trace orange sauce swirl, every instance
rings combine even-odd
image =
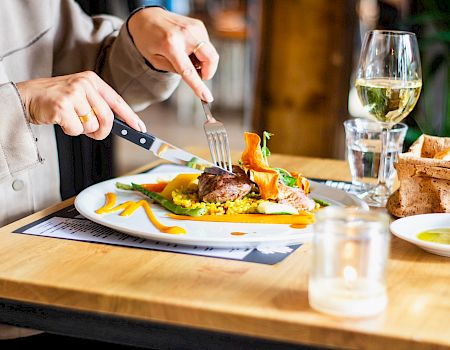
[[[248,233],[244,232],[232,232],[229,234],[236,236],[240,236],[245,235]]]
[[[96,211],[97,214],[107,214],[122,210],[119,216],[131,216],[138,208],[143,207],[149,219],[154,226],[161,232],[171,234],[185,234],[187,233],[185,229],[177,226],[167,226],[158,221],[150,207],[149,203],[145,200],[141,200],[137,202],[131,201],[127,201],[121,204],[116,206],[116,202],[117,198],[116,194],[110,192],[105,194],[105,205],[97,210]]]

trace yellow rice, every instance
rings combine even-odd
[[[187,188],[183,188],[175,189],[172,193],[173,202],[177,205],[193,209],[203,207],[207,208],[207,214],[215,215],[248,214],[257,212],[257,207],[259,203],[264,202],[258,196],[253,194],[234,201],[227,201],[223,203],[215,202],[205,202],[199,201],[198,195],[197,193],[198,187],[192,185]]]

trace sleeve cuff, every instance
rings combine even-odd
[[[19,94],[13,82],[0,85],[0,103],[1,109],[0,118],[1,122],[0,135],[0,178],[7,176],[11,176],[18,172],[31,167],[42,161],[38,151],[35,139],[26,118],[26,113]]]

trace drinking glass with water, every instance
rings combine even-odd
[[[358,187],[361,193],[365,193],[371,190],[377,185],[379,172],[381,153],[382,131],[382,126],[377,122],[370,120],[357,118],[345,121],[344,124],[346,136],[347,154],[353,184]],[[385,162],[386,185],[390,193],[392,189],[396,175],[394,164],[397,159],[398,154],[402,152],[403,143],[407,129],[407,125],[403,123],[397,123],[389,131],[386,164]]]

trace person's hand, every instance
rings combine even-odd
[[[72,136],[84,134],[96,140],[104,139],[111,132],[114,116],[113,112],[129,125],[139,131],[146,131],[145,125],[117,92],[116,92],[94,72],[88,71],[64,76],[31,80],[18,83],[16,85],[26,110],[29,122],[33,124],[59,124],[66,134]]]
[[[190,86],[197,96],[208,102],[212,101],[213,97],[207,86],[203,83],[202,79],[207,80],[213,77],[218,65],[219,55],[209,40],[207,31],[203,23],[199,20],[175,14],[158,7],[150,7],[137,12],[128,20],[128,29],[138,50],[156,69],[180,74],[185,82]],[[201,77],[197,72],[189,56],[194,54],[201,66]]]

